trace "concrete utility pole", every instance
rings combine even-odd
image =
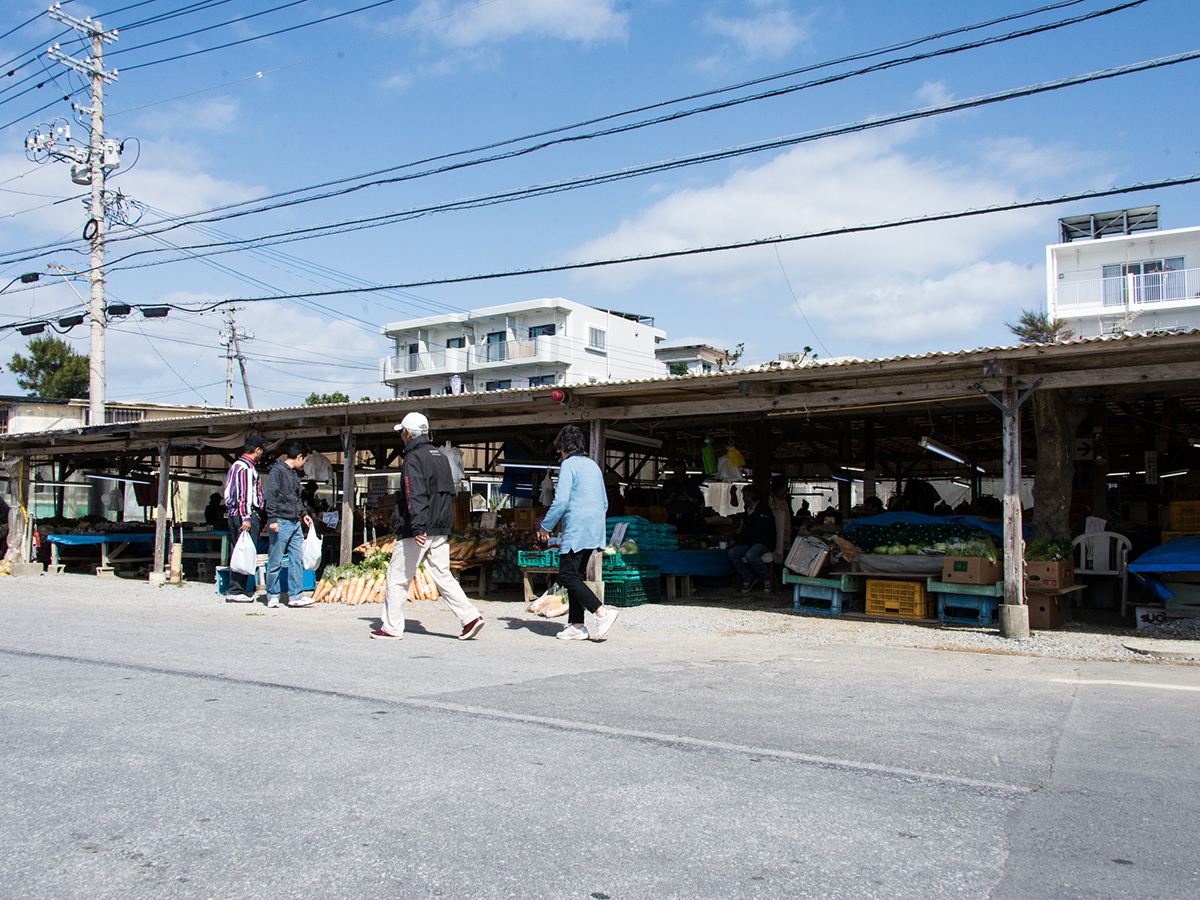
[[[245,361],[240,349],[240,340],[254,340],[254,334],[237,328],[234,321],[235,307],[227,307],[225,311],[226,325],[220,337],[220,342],[226,349],[226,389],[227,407],[232,408],[234,404],[233,393],[233,360],[238,360],[247,406],[252,409],[253,405],[248,384]]]
[[[79,112],[91,114],[90,142],[84,159],[77,159],[78,153],[68,154],[76,163],[72,168],[72,179],[78,183],[90,183],[90,195],[87,205],[89,217],[82,235],[91,245],[90,288],[89,425],[102,425],[105,420],[105,288],[104,284],[105,228],[104,194],[106,171],[119,167],[119,148],[116,141],[105,142],[104,136],[103,89],[105,83],[116,81],[117,71],[105,72],[103,65],[103,45],[117,40],[117,31],[105,32],[100,23],[89,18],[81,20],[61,12],[61,5],[57,3],[47,11],[50,17],[69,26],[91,40],[91,56],[82,62],[62,53],[57,43],[47,52],[51,59],[70,68],[91,81],[92,99],[90,108],[76,107]]]

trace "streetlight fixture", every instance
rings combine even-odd
[[[927,449],[952,461],[965,465],[970,465],[969,461],[960,453],[927,437],[922,436],[919,440],[919,444],[922,448]],[[981,467],[977,466],[973,466],[978,472],[986,474],[985,470]]]

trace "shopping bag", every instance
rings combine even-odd
[[[320,564],[322,556],[322,541],[317,535],[314,527],[310,527],[306,536],[303,542],[303,569],[313,570],[317,569]]]
[[[255,575],[257,550],[255,544],[248,531],[242,531],[231,554],[230,567],[232,571],[244,575]]]

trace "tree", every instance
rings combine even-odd
[[[348,403],[350,398],[346,393],[336,392],[325,394],[311,393],[305,401],[306,405],[311,406],[341,403]]]
[[[1006,327],[1023,343],[1055,343],[1073,338],[1074,333],[1063,319],[1051,319],[1046,311],[1023,310],[1017,323],[1005,322]]]
[[[17,377],[17,384],[32,396],[59,399],[87,398],[89,394],[89,359],[87,355],[76,353],[67,342],[53,336],[32,338],[27,346],[28,358],[18,353],[13,355],[8,367]]]

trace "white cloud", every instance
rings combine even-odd
[[[240,100],[230,97],[218,97],[199,102],[178,102],[144,111],[138,118],[138,131],[143,134],[150,132],[168,137],[181,131],[204,131],[220,133],[228,133],[233,131],[240,112]]]
[[[1032,210],[790,243],[772,247],[601,269],[580,279],[605,290],[629,290],[645,279],[655,279],[655,288],[674,280],[698,311],[715,306],[738,319],[751,311],[771,319],[800,316],[784,284],[781,261],[799,301],[816,329],[893,345],[922,338],[927,343],[967,334],[1006,314],[1014,305],[1035,306],[1044,292],[1041,270],[987,258],[1004,243],[1045,229],[1045,214]],[[599,259],[750,240],[775,235],[792,235],[1002,203],[1018,199],[1018,186],[993,175],[952,167],[937,159],[909,157],[893,146],[895,135],[861,135],[792,150],[756,168],[743,169],[716,187],[677,191],[606,235],[571,252],[571,259]],[[691,325],[711,331],[711,323],[701,318]]]
[[[786,3],[758,0],[753,4],[761,10],[755,15],[744,18],[733,18],[707,14],[702,22],[707,30],[726,38],[746,56],[753,59],[782,57],[808,36],[807,30],[788,7]]]
[[[616,11],[614,0],[507,0],[481,5],[476,1],[425,0],[405,18],[408,23],[425,25],[424,31],[431,33],[450,45],[462,48],[503,41],[516,37],[530,35],[586,43],[622,39],[626,36],[629,13]]]
[[[953,102],[954,96],[943,82],[925,82],[916,93],[917,99],[925,106],[939,106]]]

